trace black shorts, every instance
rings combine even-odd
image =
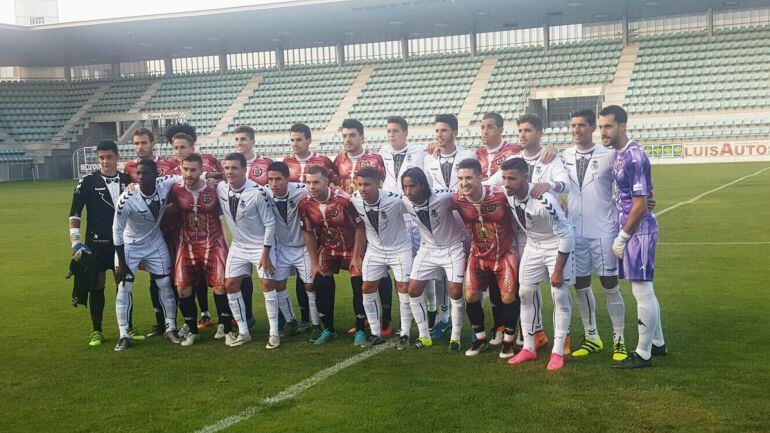
[[[112,240],[91,240],[86,242],[86,244],[91,250],[95,260],[94,261],[98,268],[99,272],[103,272],[109,269],[114,270],[115,266],[115,249]]]

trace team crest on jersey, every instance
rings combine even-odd
[[[360,167],[363,168],[368,167],[370,165],[368,161],[366,160],[362,160],[360,163]]]
[[[338,210],[334,208],[329,211],[329,215],[332,217],[337,217],[339,214]]]
[[[211,195],[205,194],[207,195],[203,195],[202,200],[204,204],[209,204],[213,203],[215,198],[213,197],[215,196]]]
[[[592,162],[591,166],[593,170],[597,170],[598,168],[598,162],[599,161],[596,160],[592,161]]]
[[[431,209],[431,216],[434,218],[438,218],[438,215],[437,210],[433,209],[432,211]]]
[[[542,170],[542,167],[538,166],[535,169],[535,173],[537,174],[541,174]]]
[[[482,211],[491,213],[492,211],[493,213],[496,209],[496,205],[494,204],[486,204],[481,207]]]
[[[382,220],[386,220],[388,219],[387,214],[385,211],[381,211],[380,213],[380,217]]]
[[[289,207],[293,208],[297,205],[292,201],[288,201],[288,203]]]
[[[257,177],[258,177],[262,176],[263,172],[263,171],[261,168],[257,167],[252,170],[252,174]]]
[[[501,156],[495,159],[494,158],[494,163],[498,165],[501,165],[505,160],[505,158]]]

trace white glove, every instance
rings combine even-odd
[[[619,260],[623,258],[625,248],[627,243],[631,236],[625,232],[621,229],[614,241],[612,248],[615,255]]]

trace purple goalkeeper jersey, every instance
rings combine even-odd
[[[632,197],[637,196],[645,196],[649,198],[653,198],[653,188],[650,163],[646,155],[638,143],[630,139],[624,148],[614,153],[613,160],[613,177],[616,187],[616,203],[618,211],[618,222],[621,229],[625,225],[632,207]],[[649,234],[658,232],[657,222],[652,212],[646,211],[636,232],[638,234]]]

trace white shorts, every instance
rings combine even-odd
[[[412,248],[412,256],[414,257],[419,249],[421,241],[420,233],[419,228],[415,223],[411,214],[404,214],[404,221],[406,226],[407,232],[410,235]]]
[[[415,256],[410,278],[418,281],[439,280],[443,278],[444,274],[449,282],[458,283],[463,282],[466,265],[466,254],[464,244],[458,244],[448,247],[439,249],[424,246],[423,244]]]
[[[276,281],[287,280],[295,271],[303,282],[308,284],[313,282],[312,269],[312,264],[309,255],[305,246],[290,246],[277,243],[275,247],[276,253],[274,264],[276,270],[274,276],[270,278]]]
[[[602,276],[618,276],[618,261],[612,250],[614,238],[591,239],[587,238],[575,238],[575,275],[579,277],[588,276],[595,274]]]
[[[520,261],[519,278],[520,284],[536,285],[542,282],[548,282],[550,285],[550,276],[554,272],[559,249],[555,248],[544,249],[536,247],[528,243],[525,248],[523,255]],[[574,253],[571,253],[566,261],[563,273],[565,285],[569,285],[574,284]]]
[[[141,263],[146,271],[152,274],[160,276],[170,274],[172,265],[168,249],[164,240],[161,236],[159,239],[146,244],[124,244],[124,251],[126,264],[130,272],[135,275],[140,264]]]
[[[257,269],[258,277],[264,279],[273,279],[273,277],[266,275],[263,269],[259,266],[262,257],[263,247],[248,249],[235,245],[231,245],[227,257],[225,269],[225,278],[230,278],[242,276],[251,276],[252,270],[252,266]],[[270,258],[275,267],[275,253],[273,248],[270,249]]]
[[[412,268],[413,262],[412,249],[410,248],[400,251],[386,252],[369,247],[366,251],[362,267],[362,273],[363,281],[376,281],[384,277],[388,276],[388,268],[392,269],[394,278],[396,282],[408,282]]]

